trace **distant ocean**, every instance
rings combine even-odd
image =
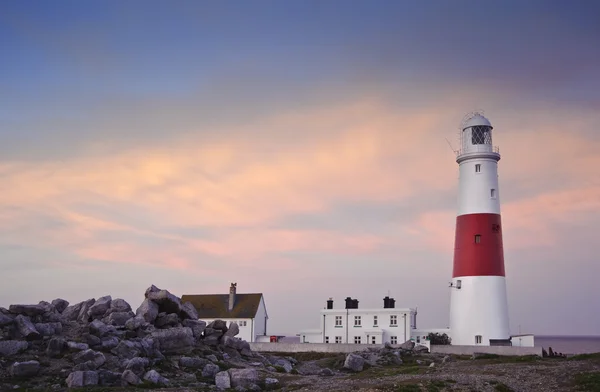
[[[535,347],[543,347],[547,352],[549,347],[551,347],[553,351],[565,354],[572,354],[595,353],[600,352],[600,336],[540,336],[535,335]]]

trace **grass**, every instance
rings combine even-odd
[[[337,354],[336,356],[328,357],[316,361],[317,365],[323,368],[336,369],[340,369],[342,368],[345,361],[345,355],[343,355]]]
[[[351,378],[356,379],[367,379],[379,377],[392,377],[398,375],[411,374],[409,375],[418,374],[422,374],[426,372],[428,368],[423,366],[401,366],[387,367],[374,367],[370,368],[358,373],[354,373],[350,375]]]
[[[514,392],[514,390],[506,385],[502,383],[497,383],[494,387],[495,390],[499,392]]]
[[[574,376],[574,382],[577,391],[596,392],[600,392],[600,372],[589,372],[585,373],[579,373]]]
[[[292,352],[288,353],[274,352],[267,352],[262,354],[267,354],[281,357],[283,356],[293,358],[301,362],[316,360],[320,360],[328,358],[334,358],[340,356],[340,353],[334,353],[316,352]]]
[[[600,353],[592,353],[588,354],[580,354],[569,357],[568,360],[574,361],[583,360],[591,360],[595,362],[600,361]]]
[[[533,362],[542,361],[542,358],[536,355],[516,356],[503,356],[495,354],[483,354],[478,356],[473,360],[480,361],[491,364],[516,363],[529,363]]]

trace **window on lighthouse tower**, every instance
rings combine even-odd
[[[489,126],[473,126],[471,129],[471,143],[474,145],[488,144],[492,144],[491,135]]]
[[[481,243],[481,236],[480,234],[476,234],[474,237],[475,243]]]
[[[480,171],[481,173],[481,164],[476,164],[475,167],[475,172],[479,173]]]

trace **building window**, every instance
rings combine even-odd
[[[390,339],[390,343],[393,344],[397,344],[397,336],[391,336]]]
[[[457,289],[461,289],[462,283],[462,281],[461,280],[457,280],[456,283],[456,287]]]
[[[342,342],[342,337],[340,336],[336,336],[335,339],[335,343],[337,344],[341,344]]]
[[[361,325],[361,316],[355,316],[354,319],[354,326],[356,327],[360,327]]]
[[[355,336],[354,339],[354,343],[357,344],[361,344],[361,336]]]
[[[372,336],[372,344],[376,344],[376,336]]]
[[[390,315],[390,326],[397,326],[397,315]]]
[[[325,343],[329,343],[329,338],[327,335],[325,338]]]
[[[481,236],[480,234],[476,234],[474,237],[475,244],[476,243],[481,243]]]
[[[420,336],[417,336],[416,339],[416,343],[420,343]]]
[[[373,326],[376,327],[378,326],[378,316],[374,316],[373,321]]]
[[[335,326],[337,327],[341,327],[342,325],[342,316],[335,316]]]
[[[481,164],[476,164],[475,167],[475,172],[479,173],[480,171],[481,173]]]
[[[496,197],[496,191],[495,189],[491,189],[490,192],[490,197],[493,199],[497,198]]]
[[[475,338],[475,343],[477,344],[481,344],[482,342],[482,336],[480,335],[476,335]]]

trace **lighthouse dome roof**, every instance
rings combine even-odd
[[[489,120],[482,115],[478,113],[477,113],[471,117],[463,123],[462,128],[463,129],[464,129],[475,126],[487,126],[492,127],[492,126]]]

